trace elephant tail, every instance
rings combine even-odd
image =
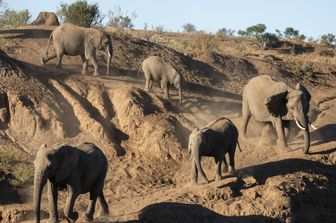
[[[47,56],[48,54],[49,49],[51,41],[53,38],[53,31],[50,35],[48,42],[48,44],[45,55]]]
[[[240,152],[242,152],[241,147],[238,140],[237,139],[237,144]]]
[[[137,80],[139,78],[139,74],[142,67],[142,63],[140,63],[137,73]]]

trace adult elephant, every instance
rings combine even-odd
[[[270,76],[264,75],[260,75],[250,80],[244,88],[243,95],[242,117],[243,117],[242,135],[246,138],[247,127],[250,117],[253,116],[256,121],[265,123],[268,125],[273,124],[276,130],[278,138],[277,143],[279,147],[289,150],[286,138],[289,132],[289,121],[294,120],[299,128],[304,132],[304,153],[308,153],[310,145],[309,120],[307,114],[309,110],[309,105],[311,96],[307,89],[302,85],[298,83],[295,88],[293,88],[283,82],[274,81]]]
[[[182,88],[181,84],[182,80],[182,75],[171,65],[154,56],[150,56],[142,62],[142,66],[141,67],[144,73],[145,78],[146,82],[145,86],[145,90],[150,92],[152,91],[152,87],[153,81],[162,83],[161,84],[161,88],[163,89],[164,93],[164,97],[169,100],[169,85],[173,85],[179,92],[179,103],[181,106],[182,102]]]
[[[41,196],[44,185],[48,182],[48,192],[50,211],[50,222],[59,222],[57,210],[57,198],[58,196],[57,189],[67,188],[68,195],[64,211],[65,216],[69,222],[75,222],[78,218],[78,213],[73,211],[73,206],[78,195],[85,193],[90,192],[90,202],[87,210],[85,216],[87,220],[93,220],[93,216],[95,209],[96,200],[99,199],[103,213],[108,215],[109,211],[108,206],[103,194],[103,186],[107,171],[107,159],[101,150],[95,145],[91,143],[83,143],[77,147],[73,147],[68,145],[64,145],[54,148],[46,148],[45,144],[38,150],[34,164],[35,168],[34,181],[34,215],[36,223],[40,222],[40,216]]]
[[[51,34],[49,39],[45,57],[42,57],[42,62],[44,66],[48,61],[57,57],[56,67],[61,68],[61,62],[63,55],[68,55],[73,56],[80,55],[83,62],[83,66],[82,73],[86,75],[87,71],[88,61],[92,63],[94,67],[94,75],[99,75],[98,64],[96,57],[96,50],[106,50],[108,54],[107,65],[107,74],[108,76],[111,63],[113,51],[112,46],[112,42],[110,36],[106,33],[98,30],[94,28],[87,28],[81,27],[71,24],[63,24],[55,29]],[[50,46],[51,40],[53,40],[54,50],[52,54],[48,56],[48,50]]]
[[[202,168],[201,164],[201,160],[202,156],[214,157],[216,164],[216,179],[219,180],[222,178],[221,171],[222,162],[225,166],[225,171],[232,173],[235,169],[235,161],[234,161],[236,146],[238,142],[238,131],[236,127],[229,119],[223,117],[218,119],[217,119],[210,123],[205,127],[201,128],[197,128],[193,130],[189,137],[188,150],[190,154],[190,159],[192,162],[192,183],[196,183],[198,178],[198,172],[207,183],[209,182]],[[229,167],[226,161],[225,156],[228,152],[229,156]]]

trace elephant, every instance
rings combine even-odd
[[[190,160],[192,163],[192,176],[191,180],[192,184],[197,183],[198,177],[198,171],[207,184],[209,182],[201,166],[201,157],[203,156],[214,157],[216,164],[216,180],[222,179],[221,170],[223,161],[225,166],[224,171],[225,172],[233,173],[235,169],[235,159],[234,161],[236,146],[238,144],[240,150],[238,139],[239,134],[237,129],[230,119],[223,117],[217,119],[210,123],[206,126],[202,128],[195,128],[191,133],[189,137],[188,147],[188,151],[190,155]],[[229,156],[229,168],[225,156],[228,152]]]
[[[181,106],[182,102],[182,75],[171,65],[165,62],[164,62],[159,58],[154,56],[150,56],[142,62],[141,68],[142,68],[146,80],[145,89],[147,91],[152,92],[152,87],[153,81],[157,82],[161,81],[161,88],[163,89],[164,93],[164,97],[169,100],[169,85],[174,85],[174,86],[179,92],[179,103]]]
[[[303,131],[305,146],[303,150],[304,154],[308,153],[310,145],[310,138],[308,113],[310,104],[311,96],[307,89],[299,83],[294,88],[282,82],[275,81],[269,75],[261,75],[251,79],[244,88],[243,93],[242,116],[243,121],[242,130],[242,134],[243,138],[246,138],[247,126],[251,116],[258,122],[265,123],[266,125],[265,129],[271,126],[271,124],[275,127],[278,137],[277,144],[281,149],[290,150],[288,146],[286,137],[289,133],[289,122],[294,119],[298,127]]]
[[[106,33],[98,30],[94,28],[87,28],[81,27],[71,24],[64,24],[54,29],[49,38],[48,45],[45,56],[42,59],[42,64],[45,65],[48,61],[57,57],[56,67],[61,68],[61,63],[63,55],[68,55],[73,56],[80,55],[83,62],[82,75],[87,73],[88,60],[92,63],[94,67],[94,76],[99,75],[98,64],[96,57],[96,50],[106,50],[108,54],[107,65],[107,74],[108,76],[111,63],[113,53],[112,42],[110,36]],[[48,51],[50,46],[51,40],[53,40],[54,50],[52,54],[48,56]]]
[[[86,220],[92,221],[97,198],[98,198],[104,215],[109,215],[109,210],[108,205],[104,197],[103,190],[104,181],[107,173],[108,163],[104,153],[93,143],[85,142],[75,147],[66,144],[49,148],[45,144],[37,151],[34,163],[35,170],[34,175],[34,217],[36,223],[40,222],[40,217],[41,197],[43,189],[48,180],[48,193],[50,212],[50,222],[59,222],[57,210],[58,189],[67,189],[67,199],[64,211],[65,216],[69,222],[75,222],[78,218],[78,213],[73,211],[74,204],[78,196],[85,193],[90,192],[90,201],[85,216]]]
[[[40,12],[36,20],[35,20],[30,24],[33,25],[48,25],[59,26],[59,22],[58,18],[56,14],[52,12]]]

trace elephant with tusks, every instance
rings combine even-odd
[[[243,121],[242,130],[242,136],[246,139],[247,128],[250,118],[253,117],[257,121],[266,124],[265,128],[269,128],[270,124],[274,126],[276,130],[278,138],[277,143],[278,146],[286,150],[291,150],[288,146],[286,137],[289,133],[289,121],[294,120],[299,129],[303,130],[304,142],[305,145],[303,151],[304,153],[308,153],[310,145],[310,138],[308,113],[310,105],[311,96],[307,89],[302,84],[298,83],[295,88],[288,85],[283,82],[274,81],[270,76],[264,75],[260,75],[250,80],[244,88],[243,94],[242,117]],[[312,124],[311,127],[316,129]]]

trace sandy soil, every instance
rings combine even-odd
[[[51,28],[37,27],[12,30],[0,30],[0,37],[7,41],[1,46],[0,61],[0,94],[9,102],[0,104],[0,151],[11,151],[31,168],[35,153],[42,143],[48,144],[63,143],[77,144],[84,141],[91,141],[103,149],[109,160],[109,169],[104,189],[111,215],[106,217],[99,216],[99,207],[94,218],[98,222],[259,222],[334,222],[336,215],[336,111],[335,64],[314,64],[315,79],[305,84],[312,95],[312,104],[309,115],[317,130],[311,130],[311,147],[309,156],[302,154],[302,137],[294,125],[290,145],[293,150],[289,152],[281,151],[270,142],[266,142],[259,137],[262,126],[253,121],[249,127],[250,141],[239,140],[243,151],[236,153],[236,173],[232,176],[227,175],[223,180],[194,186],[189,183],[191,170],[186,151],[188,134],[194,127],[201,126],[218,117],[227,116],[240,128],[241,95],[244,84],[251,78],[260,74],[268,74],[293,86],[301,80],[288,71],[291,62],[285,60],[277,62],[254,57],[243,57],[206,52],[197,58],[188,57],[172,49],[123,34],[112,33],[114,49],[112,76],[80,75],[80,57],[64,57],[62,70],[56,69],[54,60],[44,67],[40,65],[40,57],[44,54]],[[148,55],[158,55],[179,68],[186,79],[183,106],[177,107],[178,97],[176,90],[171,90],[173,102],[165,101],[157,84],[154,89],[155,94],[143,91],[144,79],[136,77],[140,61]],[[5,222],[29,222],[33,221],[32,198],[33,181],[29,181],[19,188],[13,188],[5,181],[11,177],[0,174],[4,179],[0,184],[0,219]],[[214,179],[214,160],[205,158],[203,166],[209,179]],[[76,208],[82,216],[87,207],[87,195],[81,195],[76,203]],[[44,223],[48,218],[48,200],[44,193],[42,208]],[[62,222],[66,222],[62,214],[65,200],[65,192],[60,192],[59,205]],[[100,54],[101,73],[105,73],[104,54]],[[269,138],[275,137],[270,133]]]

